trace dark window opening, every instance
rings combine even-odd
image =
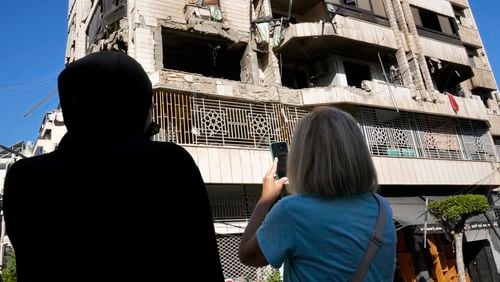
[[[419,13],[421,21],[422,26],[429,29],[437,31],[442,32],[439,19],[437,14],[427,10],[419,9]]]
[[[309,72],[307,68],[306,68],[301,64],[287,64],[282,66],[282,73],[281,78],[283,86],[295,89],[307,88],[311,86],[308,76],[309,76]]]
[[[36,147],[36,148],[34,152],[34,156],[38,156],[44,154],[44,148],[40,146]]]
[[[468,56],[470,66],[474,68],[476,67],[475,61],[475,57],[477,57],[477,49],[469,47],[466,47],[466,51]]]
[[[489,91],[484,89],[480,89],[480,88],[478,89],[474,89],[471,91],[473,95],[479,96],[481,99],[485,107],[488,107],[488,102],[487,102],[491,97],[491,95]]]
[[[458,35],[458,27],[455,21],[455,19],[447,16],[438,14],[431,11],[426,10],[411,6],[411,9],[413,17],[415,23],[419,28],[423,28],[429,30],[443,33],[456,36]]]
[[[369,66],[367,65],[360,64],[349,62],[343,61],[345,72],[347,78],[347,82],[349,86],[354,86],[360,88],[361,88],[361,84],[363,80],[371,80],[371,74]]]
[[[46,129],[44,133],[40,138],[40,139],[47,140],[51,139],[51,131],[53,130],[49,129]]]
[[[243,55],[246,45],[241,43],[236,43],[218,36],[211,36],[195,33],[178,31],[167,29],[163,29],[162,33],[163,39],[163,64],[164,68],[200,74],[209,77],[222,78],[239,81],[241,80],[240,75],[241,68],[240,61]]]
[[[281,78],[283,86],[295,89],[298,89],[314,87],[325,87],[330,85],[331,80],[324,78],[329,74],[331,74],[323,56],[321,56],[310,60],[290,60],[284,57],[282,61],[282,71]]]
[[[437,89],[440,92],[447,92],[457,96],[464,96],[464,93],[460,86],[460,83],[472,77],[472,70],[469,66],[456,64],[438,60],[433,59],[429,59],[427,62]]]

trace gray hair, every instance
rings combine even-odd
[[[341,196],[354,195],[366,192],[375,192],[377,188],[377,181],[376,172],[364,137],[354,118],[350,114],[335,108],[322,106],[316,108],[299,122],[295,129],[287,164],[289,183],[288,189],[291,193],[295,193],[325,198],[331,198]]]

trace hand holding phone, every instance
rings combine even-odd
[[[279,141],[281,142],[274,142],[270,145],[273,158],[278,158],[278,161],[276,173],[276,178],[279,179],[286,176],[286,169],[288,150],[288,146],[286,142]]]

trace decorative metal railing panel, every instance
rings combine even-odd
[[[153,116],[155,121],[161,125],[160,133],[155,136],[155,140],[162,141],[170,141],[182,144],[191,144],[225,146],[236,146],[260,148],[267,148],[271,142],[281,140],[290,142],[293,130],[297,122],[307,114],[307,110],[296,107],[278,104],[250,103],[217,99],[163,91],[157,91],[154,96]]]
[[[427,115],[404,112],[398,112],[364,107],[360,107],[359,112],[361,126],[372,155],[379,156],[408,157],[416,157],[438,159],[476,160],[489,161],[495,161],[494,145],[484,122]]]
[[[215,221],[222,221],[230,219],[233,220],[248,220],[260,196],[261,187],[257,185],[254,186],[250,185],[241,186],[225,185],[207,185],[207,190],[211,208],[212,216]]]
[[[494,146],[492,142],[492,139],[488,133],[488,129],[485,123],[480,121],[472,120],[458,120],[457,123],[461,132],[462,140],[465,148],[465,152],[468,158],[472,160],[478,160],[495,161],[495,155]]]
[[[273,270],[270,266],[259,268],[246,266],[241,263],[238,256],[238,249],[241,237],[241,234],[232,234],[230,235],[217,235],[217,241],[220,258],[223,270],[224,277],[233,279],[235,281],[266,281],[266,273],[270,273],[277,270]]]
[[[414,114],[411,119],[415,122],[416,128],[416,133],[422,157],[440,159],[463,159],[459,137],[455,129],[455,121],[452,119],[444,117],[424,115],[420,114]]]
[[[384,155],[402,157],[416,157],[417,153],[415,139],[409,123],[408,113],[383,110],[377,110],[372,108],[360,107],[360,115],[362,124],[362,128],[366,137],[371,153],[377,156]]]

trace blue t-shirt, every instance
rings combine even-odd
[[[280,200],[270,211],[257,232],[258,243],[268,263],[278,269],[284,262],[284,281],[350,281],[358,267],[368,247],[378,214],[378,205],[372,193],[365,193],[357,196],[328,199],[322,199],[299,195],[288,196]],[[370,266],[364,281],[392,281],[396,264],[396,233],[392,218],[392,211],[387,201],[383,199],[382,203],[386,210],[386,218],[383,242]]]

